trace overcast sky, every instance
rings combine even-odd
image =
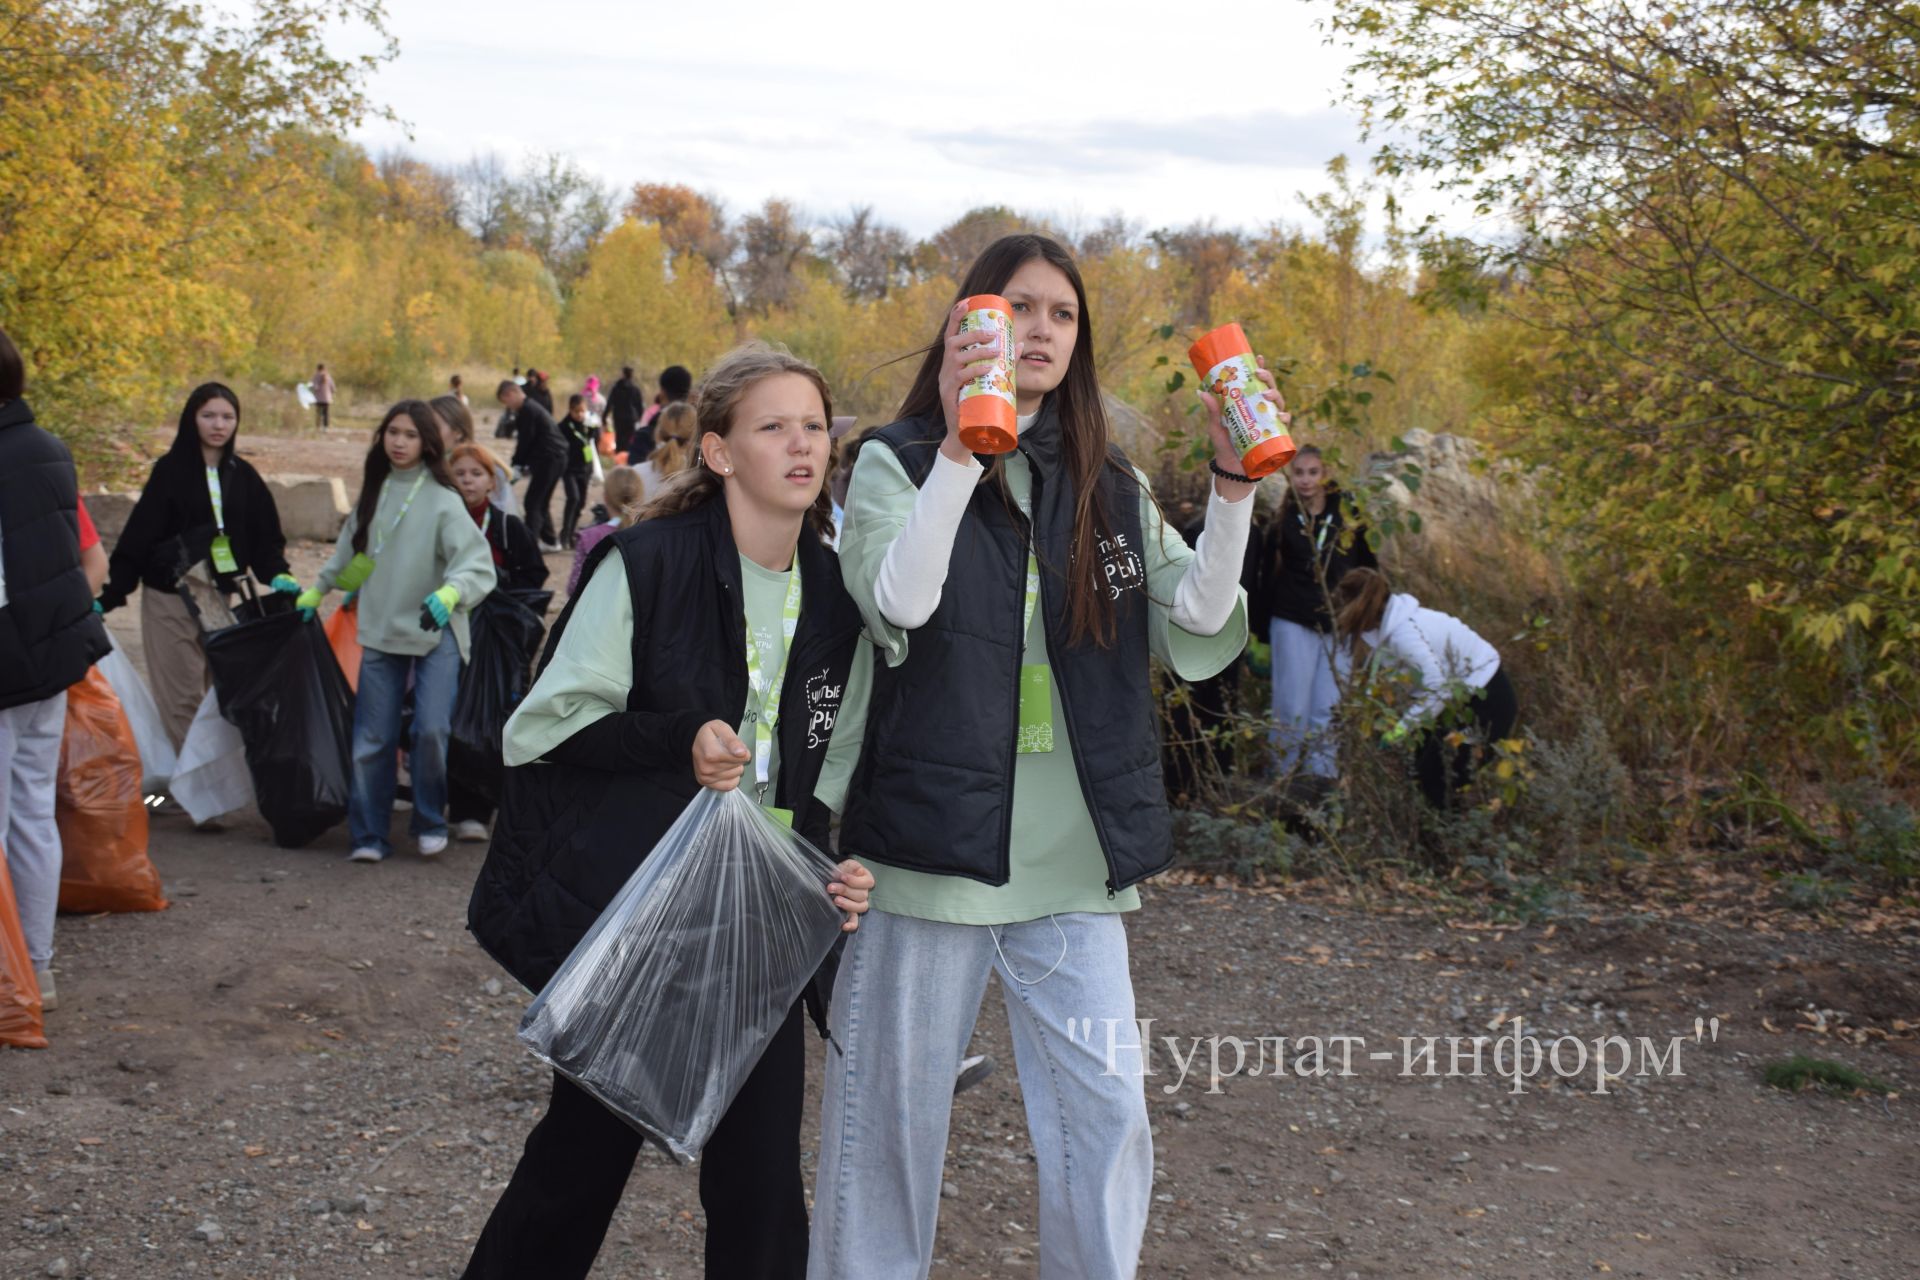
[[[997,7],[974,0],[849,0],[807,5],[788,0],[723,0],[665,5],[608,0],[387,0],[400,56],[377,74],[372,91],[412,132],[381,123],[362,128],[359,139],[375,151],[398,143],[434,161],[455,162],[491,150],[513,161],[531,153],[562,150],[612,184],[669,180],[718,194],[734,214],[784,195],[818,221],[863,202],[915,234],[928,234],[976,204],[1003,204],[1086,225],[1116,210],[1151,227],[1208,218],[1253,229],[1274,220],[1306,221],[1295,192],[1325,188],[1324,164],[1337,153],[1365,159],[1355,113],[1334,103],[1344,57],[1314,26],[1326,6],[1294,0],[1213,0],[1197,5],[1041,0]]]

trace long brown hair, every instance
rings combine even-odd
[[[643,521],[681,513],[720,497],[725,486],[722,478],[706,467],[698,445],[710,433],[725,437],[733,426],[733,413],[747,390],[765,378],[781,374],[797,374],[809,380],[820,394],[825,421],[832,421],[832,400],[825,378],[816,368],[782,348],[754,341],[733,349],[711,368],[695,393],[698,434],[695,440],[695,463],[664,482],[659,495],[647,503],[636,519]],[[823,537],[831,536],[833,529],[831,496],[823,474],[820,492],[808,514],[815,529]]]
[[[1385,575],[1374,568],[1356,567],[1345,573],[1334,587],[1330,599],[1336,634],[1345,639],[1357,656],[1362,646],[1361,635],[1377,628],[1381,623],[1391,595],[1391,586]]]
[[[393,469],[384,447],[384,435],[389,425],[401,417],[407,417],[418,433],[422,445],[421,463],[438,483],[458,493],[447,469],[439,424],[430,405],[421,399],[399,401],[389,409],[376,429],[364,465],[362,486],[356,505],[356,526],[351,543],[356,554],[366,552],[368,534],[374,522],[383,485]]]
[[[474,439],[474,422],[470,409],[457,395],[441,395],[428,402],[434,414],[453,434],[457,443],[471,443]]]
[[[1061,425],[1063,468],[1074,489],[1075,505],[1066,578],[1068,642],[1112,646],[1116,632],[1112,599],[1097,580],[1100,544],[1111,537],[1112,525],[1103,494],[1102,478],[1108,467],[1131,476],[1113,457],[1110,425],[1104,408],[1095,367],[1093,334],[1085,285],[1072,255],[1056,241],[1043,235],[1019,234],[1003,237],[989,245],[968,269],[954,300],[974,295],[1001,293],[1021,266],[1038,258],[1062,271],[1074,289],[1078,310],[1077,336],[1068,367],[1060,386],[1048,395]],[[898,417],[943,417],[939,384],[949,317],[944,314]],[[994,479],[998,485],[1001,461],[995,460]]]
[[[657,417],[654,427],[655,449],[648,459],[654,466],[656,473],[663,481],[686,469],[694,460],[694,442],[699,432],[698,414],[692,405],[683,401],[675,401],[665,406]]]

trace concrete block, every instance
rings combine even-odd
[[[110,493],[104,492],[82,494],[89,515],[95,525],[104,545],[110,552],[115,546],[139,496],[137,492]]]
[[[300,475],[266,476],[266,482],[278,509],[283,532],[287,538],[329,542],[334,541],[351,509],[343,482],[340,478]]]

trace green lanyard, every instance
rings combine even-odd
[[[217,466],[206,467],[209,497],[216,525],[216,535],[210,540],[209,557],[215,571],[220,574],[233,574],[238,572],[239,565],[233,553],[231,541],[225,532],[223,495]]]
[[[748,626],[746,653],[750,689],[759,696],[759,710],[749,710],[747,724],[757,723],[754,746],[756,780],[762,802],[770,779],[771,754],[779,716],[779,707],[792,641],[797,630],[802,598],[801,576],[796,562],[789,572],[789,583],[783,606],[781,652],[780,661],[770,678],[763,681],[759,643]]]
[[[373,548],[372,556],[377,561],[386,541],[399,526],[410,508],[426,477],[424,467],[410,488],[399,511],[384,532],[380,534]],[[390,476],[388,481],[383,483],[390,483]]]
[[[1023,649],[1035,614],[1040,590],[1040,575],[1036,557],[1031,550],[1027,561],[1025,595],[1021,641]]]
[[[208,489],[217,531],[221,535],[225,535],[223,495],[217,467],[208,466],[206,472]]]

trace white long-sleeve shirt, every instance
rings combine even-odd
[[[1401,724],[1407,728],[1418,728],[1442,710],[1452,690],[1462,686],[1476,690],[1485,688],[1500,667],[1499,651],[1459,619],[1439,611],[1422,607],[1413,595],[1397,593],[1391,596],[1378,628],[1360,634],[1360,639],[1374,650],[1376,657],[1414,672],[1421,686]]]

